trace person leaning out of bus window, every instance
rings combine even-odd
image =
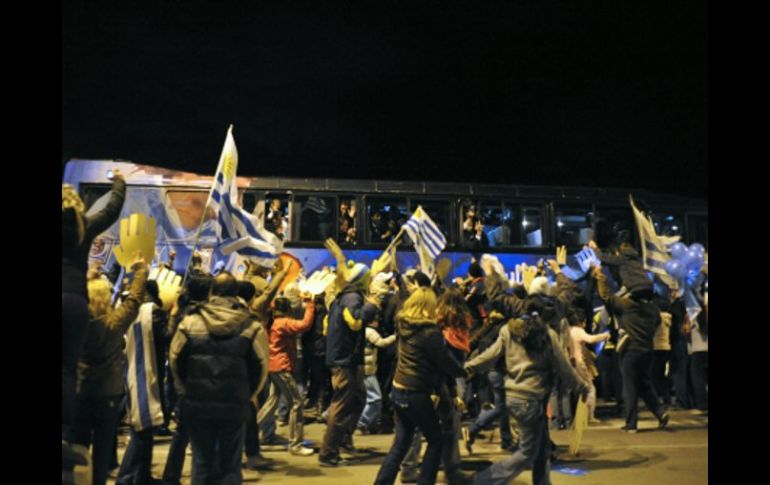
[[[484,232],[484,227],[480,218],[478,217],[474,217],[472,223],[473,230],[469,232],[464,231],[464,244],[466,248],[473,253],[480,253],[485,251],[489,246],[489,241],[487,236]]]

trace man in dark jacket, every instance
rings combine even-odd
[[[328,414],[328,424],[319,455],[320,466],[332,467],[348,463],[339,458],[339,450],[342,445],[350,440],[356,424],[365,405],[366,395],[362,369],[364,362],[364,326],[376,316],[376,307],[364,303],[364,295],[371,281],[369,267],[359,263],[346,271],[346,285],[330,306],[326,338],[326,365],[331,371],[333,395]]]
[[[259,323],[237,298],[237,282],[229,273],[224,272],[215,278],[210,301],[194,306],[180,324],[171,344],[170,363],[180,401],[182,417],[188,422],[193,453],[192,483],[207,483],[213,471],[215,458],[219,456],[219,467],[224,483],[242,483],[241,460],[244,443],[244,423],[249,415],[248,402],[251,396],[263,386],[266,376],[268,352],[256,337]]]
[[[630,297],[621,298],[611,293],[606,283],[606,277],[600,268],[593,268],[592,274],[597,282],[597,289],[609,312],[619,316],[622,328],[627,332],[628,342],[620,341],[618,351],[621,356],[621,365],[623,380],[623,392],[626,409],[626,423],[623,430],[633,433],[637,432],[638,406],[638,395],[641,393],[647,407],[658,419],[660,429],[667,425],[669,417],[659,402],[649,376],[649,369],[653,353],[653,340],[656,327],[660,324],[660,308],[654,303],[652,291],[641,290],[632,293]]]
[[[86,283],[87,259],[93,239],[111,226],[118,219],[125,198],[126,184],[119,170],[115,170],[115,175],[108,202],[105,207],[96,213],[89,216],[85,214],[86,208],[72,186],[62,185],[62,441],[72,441],[76,401],[76,367],[86,339],[89,322],[88,302]]]

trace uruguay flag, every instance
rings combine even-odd
[[[413,215],[403,227],[412,241],[420,260],[421,271],[430,277],[432,277],[435,271],[433,262],[446,246],[447,242],[445,237],[436,224],[419,205]]]
[[[262,223],[258,217],[249,213],[238,205],[238,195],[236,179],[238,156],[232,132],[232,126],[230,126],[219,162],[211,197],[211,206],[214,210],[216,218],[216,233],[220,251],[226,255],[235,252],[263,266],[272,266],[282,251],[283,243],[276,235],[264,228]]]
[[[163,424],[163,415],[160,398],[160,386],[152,325],[152,314],[155,304],[149,301],[140,307],[138,318],[130,327],[126,335],[126,354],[128,358],[128,364],[127,381],[129,397],[129,415],[131,425],[135,431],[140,431]]]
[[[656,274],[665,284],[671,288],[677,288],[678,284],[676,280],[667,273],[664,268],[666,262],[670,260],[669,247],[680,240],[679,236],[668,237],[656,234],[652,220],[637,208],[634,203],[633,199],[629,194],[629,201],[633,212],[640,237],[643,261],[644,268]]]

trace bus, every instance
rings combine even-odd
[[[495,255],[509,272],[520,263],[534,265],[541,259],[553,259],[557,246],[566,246],[571,256],[565,274],[578,279],[581,271],[573,256],[592,238],[602,247],[623,230],[638,247],[639,240],[629,201],[629,193],[639,208],[652,218],[657,233],[669,236],[679,235],[686,244],[698,242],[708,248],[708,212],[707,201],[635,189],[519,185],[320,178],[260,177],[238,176],[237,181],[241,206],[264,219],[265,227],[284,238],[284,250],[300,262],[306,275],[323,268],[335,266],[336,261],[322,243],[326,238],[335,238],[348,259],[372,265],[419,204],[442,230],[448,243],[440,258],[447,258],[452,262],[448,279],[466,276],[471,259],[483,253]],[[120,160],[93,160],[71,159],[66,163],[63,181],[76,187],[88,210],[98,210],[111,186],[111,170],[120,169],[127,181],[127,194],[121,218],[140,211],[156,219],[156,261],[166,261],[172,249],[176,254],[174,271],[184,274],[214,177]],[[204,257],[204,268],[211,268],[221,260],[235,276],[246,268],[239,254],[223,255],[217,248],[214,221],[208,213],[197,248]],[[90,261],[108,269],[114,262],[113,249],[119,241],[118,222],[95,240],[90,253]],[[419,259],[405,233],[396,247],[399,270],[419,266]]]

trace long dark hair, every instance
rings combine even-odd
[[[509,323],[512,337],[523,345],[528,355],[533,359],[544,356],[551,348],[551,340],[548,331],[548,326],[538,314],[525,315],[513,320]]]
[[[437,313],[437,319],[440,326],[450,326],[457,329],[463,329],[467,328],[467,318],[470,314],[470,310],[466,302],[462,293],[456,288],[447,288],[441,295],[438,300]]]

